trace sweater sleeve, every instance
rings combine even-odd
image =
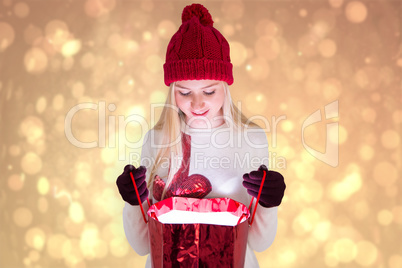
[[[267,208],[258,205],[253,224],[252,225],[249,230],[248,242],[251,248],[256,251],[260,252],[264,251],[271,246],[275,238],[277,229],[277,207]]]
[[[150,250],[149,248],[148,227],[146,223],[144,222],[140,206],[133,206],[127,203],[126,203],[123,209],[123,224],[126,237],[129,243],[136,253],[142,256],[149,254]],[[148,206],[147,202],[142,203],[144,207],[144,211],[148,211]]]
[[[123,224],[126,237],[129,243],[136,253],[142,256],[149,254],[150,250],[149,248],[148,227],[143,218],[140,206],[133,206],[128,203],[126,203],[123,209]],[[141,155],[141,165],[145,165],[147,169],[147,181],[149,176],[151,160],[153,156],[153,151],[151,147],[151,144],[149,132],[148,131],[144,138]],[[145,213],[149,209],[147,202],[146,200],[142,205]],[[150,201],[152,196],[149,196]]]
[[[277,215],[278,207],[266,208],[256,203],[256,199],[255,198],[252,210],[253,211],[254,206],[258,205],[253,223],[249,230],[248,241],[249,244],[252,249],[258,252],[262,252],[271,246],[275,238],[277,229]],[[265,132],[261,129],[251,129],[249,135],[251,143],[248,145],[252,148],[249,149],[254,152],[253,154],[256,159],[260,159],[259,164],[253,167],[253,170],[257,170],[260,165],[263,164],[267,166],[270,170],[269,163],[269,159],[268,144]]]

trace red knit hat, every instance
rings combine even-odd
[[[233,82],[232,65],[230,61],[230,51],[228,42],[220,32],[213,27],[213,21],[211,16],[207,9],[200,4],[193,4],[184,8],[182,15],[182,24],[179,29],[173,36],[168,45],[166,56],[166,62],[164,65],[164,77],[165,83],[168,87],[172,82],[183,80],[215,80],[224,81],[231,85]]]

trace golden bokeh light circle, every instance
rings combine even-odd
[[[306,181],[310,180],[314,178],[315,170],[315,166],[310,163],[306,161],[304,162],[296,163],[295,166],[295,176],[301,180]],[[308,156],[310,156],[306,154],[304,159],[307,159]]]
[[[224,16],[228,18],[236,20],[242,18],[244,14],[244,8],[245,10],[244,3],[240,0],[224,0],[222,3],[221,10]]]
[[[390,257],[389,258],[388,262],[389,268],[398,268],[402,267],[402,254],[394,254]]]
[[[63,246],[66,241],[68,241],[68,239],[64,234],[58,233],[54,233],[56,234],[51,234],[46,242],[46,250],[50,257],[54,259],[62,259],[63,257],[63,251],[62,253]]]
[[[316,240],[311,238],[307,238],[309,239],[305,239],[302,243],[301,251],[302,251],[303,256],[308,257],[306,258],[312,257],[316,254],[318,249],[319,249],[319,246]]]
[[[44,178],[43,176],[39,178],[37,184],[37,190],[40,195],[44,195],[48,194],[48,193],[50,189],[50,185],[49,181],[45,176]]]
[[[368,13],[368,11],[366,5],[360,1],[350,1],[346,6],[345,11],[345,15],[348,20],[353,23],[361,23],[366,20]]]
[[[231,24],[225,24],[222,28],[222,34],[225,36],[229,37],[234,35],[235,33],[235,29],[233,25]],[[229,44],[232,46],[232,43]]]
[[[84,95],[85,91],[85,85],[80,81],[76,81],[73,85],[71,90],[73,97],[78,99],[82,97]]]
[[[145,65],[148,70],[149,71],[154,74],[159,73],[164,62],[161,57],[158,57],[160,56],[153,54],[155,55],[149,55],[151,56],[147,57],[145,61]]]
[[[124,237],[117,237],[113,239],[112,239],[109,244],[110,253],[115,257],[123,257],[127,255],[129,250],[128,244],[125,239]]]
[[[28,258],[33,262],[35,262],[39,261],[41,256],[40,256],[39,252],[35,250],[31,250],[28,255]]]
[[[402,206],[396,206],[392,209],[393,217],[394,222],[398,224],[402,224]]]
[[[295,149],[291,146],[287,146],[287,145],[282,147],[279,154],[285,156],[286,159],[291,160],[289,159],[294,159],[296,155]]]
[[[308,15],[308,11],[307,10],[303,8],[304,9],[300,9],[298,15],[299,13],[299,16],[303,18],[307,16]]]
[[[252,113],[256,115],[263,115],[266,109],[266,105],[263,104],[265,104],[267,100],[266,95],[262,92],[257,91],[253,92],[249,92],[245,100],[245,104],[250,110],[251,108]]]
[[[40,172],[42,168],[42,160],[36,153],[32,152],[27,152],[21,160],[21,167],[24,172],[30,175],[32,175],[36,174]]]
[[[370,82],[369,76],[368,75],[365,71],[361,69],[362,70],[358,70],[355,75],[355,81],[357,85],[361,88],[368,88],[368,86]]]
[[[365,161],[369,161],[369,160],[373,159],[374,155],[374,150],[372,146],[366,145],[362,145],[359,150],[359,155],[361,159]]]
[[[59,20],[52,20],[47,23],[45,27],[45,35],[47,39],[53,46],[56,50],[57,51],[59,51],[65,43],[69,40],[71,35],[69,31],[69,28],[66,22]]]
[[[97,257],[100,251],[104,252],[104,247],[100,245],[102,245],[102,241],[100,239],[98,227],[92,224],[86,224],[80,236],[81,238],[79,242],[79,244],[80,250],[83,256],[87,259],[93,259]]]
[[[384,209],[380,211],[379,211],[377,215],[377,221],[383,226],[387,226],[391,224],[393,220],[393,215],[391,211],[389,210]]]
[[[370,212],[370,208],[367,202],[364,200],[365,201],[360,201],[354,204],[353,207],[354,217],[359,220],[361,220],[365,219]]]
[[[334,267],[338,266],[338,262],[339,263],[336,256],[333,252],[328,252],[330,253],[326,253],[325,258],[325,264],[329,267]]]
[[[45,97],[44,96],[37,98],[36,106],[36,110],[38,114],[41,114],[46,110],[47,106],[47,101]]]
[[[335,255],[338,261],[342,263],[349,263],[353,261],[356,257],[357,253],[357,248],[356,244],[352,239],[348,238],[342,238],[337,240],[336,240],[334,244],[334,249]]]
[[[38,117],[34,116],[27,116],[21,123],[19,128],[22,135],[25,136],[28,143],[32,144],[36,144],[39,140],[43,138],[45,134],[44,131],[44,124],[42,120]]]
[[[266,59],[267,60],[272,60],[276,59],[279,55],[281,51],[281,48],[279,40],[273,37],[267,36],[263,36],[259,38],[258,39],[255,44],[255,51],[257,55],[258,56]]]
[[[49,204],[48,200],[44,197],[43,196],[39,198],[37,204],[38,211],[41,213],[45,213],[47,212],[49,208]]]
[[[303,80],[305,76],[304,71],[302,68],[297,68],[293,69],[293,70],[291,74],[291,78],[297,81],[301,81]]]
[[[96,61],[96,59],[92,52],[87,52],[81,57],[80,62],[82,68],[87,69],[88,69],[94,66]]]
[[[37,250],[41,252],[44,247],[46,242],[46,235],[44,231],[41,228],[35,227],[31,228],[25,233],[25,240],[26,244],[32,248]]]
[[[390,129],[386,130],[381,134],[381,143],[385,149],[395,149],[400,147],[400,139],[401,133],[398,133],[397,131]]]
[[[33,220],[33,214],[31,210],[25,207],[20,207],[15,210],[13,214],[13,218],[14,222],[17,226],[22,227],[24,228],[30,226]]]
[[[107,147],[103,149],[102,148],[101,156],[102,162],[105,164],[113,164],[117,158],[118,156],[118,148],[113,148]]]
[[[47,68],[48,66],[48,57],[42,48],[35,47],[30,49],[26,52],[24,59],[24,64],[25,68],[28,73],[37,74],[43,73]]]
[[[374,167],[373,174],[374,180],[381,186],[385,187],[393,185],[396,181],[398,177],[398,171],[395,166],[389,162],[385,161],[384,161],[377,163]]]
[[[115,8],[116,4],[116,0],[86,0],[84,7],[84,10],[86,14],[90,17],[97,18],[108,14]]]
[[[330,3],[331,7],[335,8],[339,8],[343,5],[344,1],[345,0],[329,0],[329,5]]]
[[[355,261],[360,265],[364,267],[372,267],[372,265],[376,262],[378,255],[378,250],[376,246],[371,242],[369,241],[364,240],[357,242],[356,247],[357,245],[357,253]]]
[[[317,41],[322,39],[329,35],[330,31],[335,27],[336,23],[336,16],[332,9],[322,8],[314,12],[313,17],[313,23],[311,28],[310,31],[311,36],[315,38]]]
[[[323,94],[324,96],[328,101],[337,99],[341,95],[342,89],[342,83],[337,79],[328,79],[323,82],[322,87]]]
[[[53,98],[52,104],[52,108],[56,111],[58,111],[62,110],[64,106],[65,100],[64,96],[61,94],[56,94]]]
[[[347,140],[348,134],[346,128],[341,125],[338,125],[338,127],[335,127],[328,129],[328,132],[326,134],[328,138],[328,141],[332,144],[339,145],[343,144]],[[331,124],[335,124],[337,123],[333,123]]]
[[[250,61],[246,68],[250,77],[254,80],[260,81],[266,79],[269,75],[270,71],[270,67],[266,60],[261,58],[255,58],[251,60]]]
[[[313,237],[318,241],[323,241],[321,242],[328,240],[330,236],[332,228],[332,225],[330,221],[325,220],[317,223],[312,233]]]
[[[81,49],[82,45],[80,40],[67,40],[62,46],[61,50],[61,54],[65,57],[71,57],[78,53]]]
[[[374,109],[370,108],[366,108],[362,110],[362,116],[363,120],[369,123],[373,123],[375,120],[377,116],[377,112]]]
[[[61,66],[64,71],[68,71],[72,69],[74,65],[75,60],[73,59],[75,58],[70,57],[66,57],[62,60],[62,64]]]
[[[302,36],[301,36],[298,41],[298,45],[297,47],[300,54],[308,57],[313,56],[317,54],[317,50],[318,38],[311,34],[306,34]]]
[[[23,188],[25,179],[24,180],[24,176],[19,174],[12,174],[8,179],[8,187],[13,191],[19,191]]]
[[[264,18],[264,19],[259,20],[257,24],[256,25],[255,30],[258,36],[275,37],[280,35],[281,33],[280,29],[278,24],[273,21]]]
[[[331,199],[337,202],[343,202],[347,200],[354,194],[361,189],[362,184],[362,180],[361,175],[358,171],[353,171],[345,176],[341,181],[332,184],[330,188],[330,195]]]
[[[24,18],[28,16],[30,12],[30,8],[29,7],[26,3],[22,2],[18,2],[20,3],[15,4],[13,9],[16,16],[20,18]]]
[[[68,209],[70,219],[74,222],[76,223],[80,223],[84,221],[85,217],[85,214],[84,209],[81,203],[77,202],[72,202],[69,207],[69,211]]]
[[[396,65],[400,67],[402,67],[402,58],[400,58],[396,60]]]
[[[160,37],[167,40],[171,40],[170,39],[177,30],[177,27],[173,21],[169,20],[163,20],[158,24],[157,29],[157,31]]]
[[[243,65],[246,60],[248,56],[247,50],[245,46],[242,43],[238,42],[233,42],[230,44],[231,48],[231,59],[233,66],[239,66]]]
[[[294,220],[292,224],[292,226],[293,232],[297,235],[302,236],[313,231],[317,223],[319,222],[320,218],[318,211],[312,208],[304,208],[297,216]]]
[[[83,263],[84,258],[79,246],[79,240],[77,239],[68,239],[63,243],[62,248],[62,256],[64,259],[68,267],[75,267],[79,268],[81,267],[85,268],[86,266],[84,261]]]
[[[282,251],[280,251],[279,256],[279,261],[286,267],[292,267],[295,263],[296,262],[298,257],[297,253],[292,249],[286,248]]]
[[[149,102],[155,104],[161,103],[165,103],[167,95],[167,92],[163,91],[156,90],[152,92],[149,99]]]
[[[291,120],[288,120],[284,121],[281,125],[282,132],[283,131],[288,133],[294,130],[295,126],[294,127],[294,122],[290,121]]]
[[[323,39],[325,40],[321,40],[318,45],[318,50],[323,57],[325,58],[329,58],[333,57],[336,53],[337,49],[336,43],[333,40],[329,39]]]

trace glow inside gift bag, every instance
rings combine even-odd
[[[157,203],[151,206],[147,213],[149,217],[148,223],[152,263],[153,267],[244,267],[245,255],[247,245],[249,210],[244,204],[228,198],[200,199],[177,197],[173,197]]]
[[[194,223],[209,224],[230,226],[234,226],[239,222],[239,217],[229,212],[197,212],[189,211],[173,210],[159,216],[158,219],[161,223],[168,224],[184,224],[182,223],[189,224]],[[245,220],[245,216],[241,220],[241,222]]]

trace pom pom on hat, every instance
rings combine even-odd
[[[182,14],[182,24],[179,29],[172,37],[168,45],[166,55],[166,60],[164,66],[164,81],[167,86],[176,81],[189,80],[213,80],[224,81],[231,85],[233,82],[233,66],[230,60],[230,49],[229,44],[222,34],[218,30],[213,27],[213,22],[212,17],[208,10],[201,4],[192,4],[184,8]]]
[[[193,5],[186,6],[183,11],[182,16],[182,23],[183,23],[189,20],[193,17],[197,17],[202,25],[207,26],[213,26],[213,22],[212,17],[209,12],[203,5],[199,4],[191,4]]]

